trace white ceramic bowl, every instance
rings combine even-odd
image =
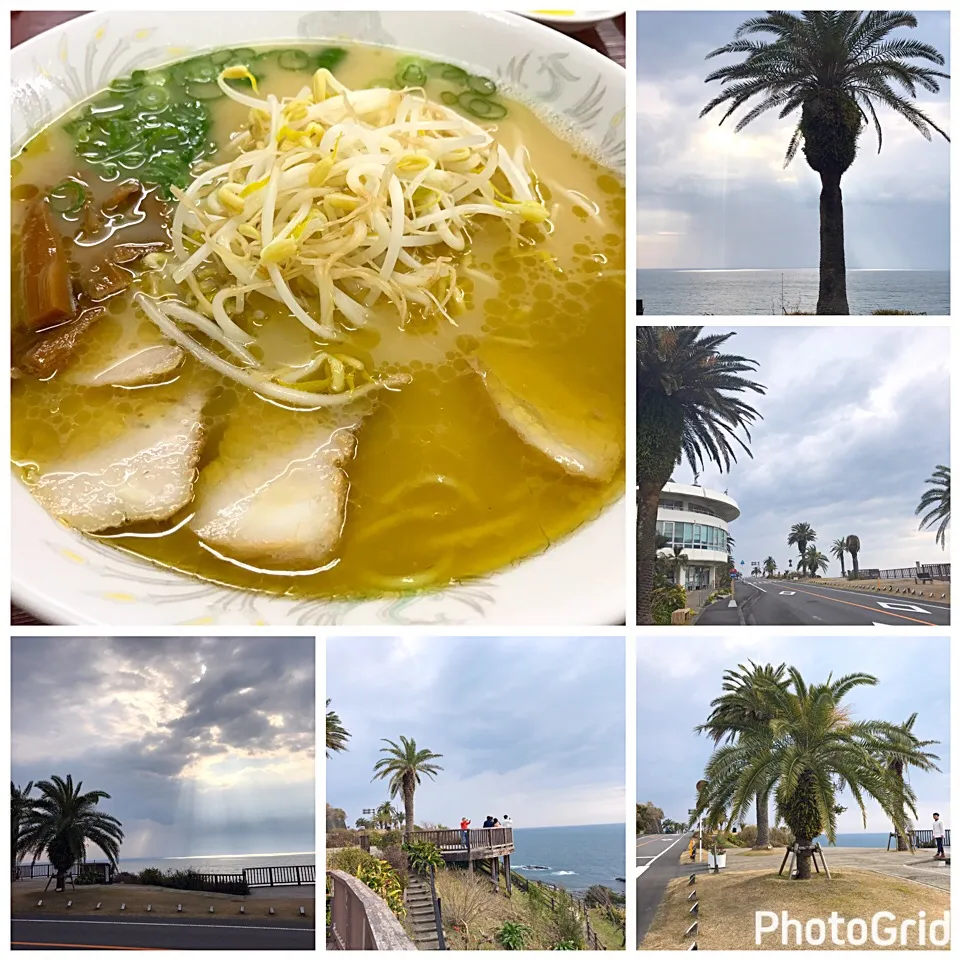
[[[295,601],[216,586],[153,565],[83,537],[50,518],[17,479],[12,484],[12,593],[13,601],[50,623],[126,625],[206,624],[237,625],[562,625],[619,623],[624,618],[626,513],[623,499],[549,551],[482,579],[457,587],[395,599],[359,602]],[[16,47],[11,54],[12,101],[11,134],[14,150],[37,130],[117,77],[210,48],[289,41],[351,39],[429,55],[486,73],[577,128],[610,166],[623,170],[625,155],[625,70],[596,52],[554,31],[515,15],[470,13],[268,12],[225,17],[222,13],[97,13],[85,15]]]

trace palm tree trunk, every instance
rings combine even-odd
[[[853,579],[859,579],[859,574],[858,557],[856,553],[852,553],[853,573]]]
[[[65,888],[65,870],[57,870],[55,892],[64,892]]]
[[[797,860],[797,871],[796,880],[803,880],[810,879],[812,875],[811,867],[812,853],[808,848],[812,845],[812,838],[798,838],[797,842],[801,848]]]
[[[839,557],[841,565],[841,572],[842,578],[845,578],[845,572],[844,555],[842,552]]]
[[[770,847],[769,832],[769,791],[758,793],[756,797],[757,834],[754,849],[766,849]]]
[[[846,286],[842,195],[840,184],[842,173],[821,172],[820,217],[820,242],[819,293],[816,311],[818,315],[849,315]]]
[[[650,625],[654,623],[652,609],[652,595],[654,584],[654,572],[656,560],[656,531],[657,513],[660,493],[664,485],[658,478],[644,480],[639,486],[638,498],[637,573],[637,624],[642,625]]]
[[[415,784],[412,782],[405,782],[403,791],[405,811],[404,834],[405,841],[409,841],[414,821],[414,798]]]

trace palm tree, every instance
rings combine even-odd
[[[767,578],[771,578],[777,569],[777,564],[775,560],[772,556],[768,556],[763,563],[763,568],[766,574]]]
[[[766,388],[740,375],[757,369],[756,361],[720,351],[734,333],[702,335],[703,327],[670,327],[654,326],[637,328],[637,453],[638,521],[637,614],[640,625],[652,624],[652,595],[657,550],[655,546],[658,499],[675,466],[685,457],[693,470],[699,470],[708,460],[727,470],[736,458],[735,444],[749,455],[749,449],[736,433],[741,428],[749,441],[749,425],[761,416],[736,395],[748,390],[762,394]]]
[[[397,815],[397,811],[389,801],[385,801],[378,806],[374,815],[374,819],[378,826],[386,830],[391,829],[396,822]]]
[[[12,881],[17,878],[18,865],[25,855],[26,851],[22,848],[21,835],[24,821],[33,801],[28,797],[34,785],[31,780],[23,789],[11,782],[11,845],[10,849],[12,872]]]
[[[882,133],[875,106],[890,107],[930,141],[934,130],[949,141],[949,136],[913,103],[918,88],[939,93],[938,78],[948,78],[946,73],[908,62],[919,59],[942,67],[946,60],[933,46],[919,41],[890,37],[896,29],[918,27],[915,15],[900,11],[808,11],[799,16],[777,10],[748,19],[737,28],[733,41],[709,53],[707,59],[725,54],[746,54],[746,60],[715,70],[706,81],[719,80],[725,89],[701,111],[701,118],[722,104],[726,108],[720,124],[754,97],[760,98],[737,122],[737,132],[770,109],[777,109],[780,119],[800,111],[799,120],[787,147],[785,165],[789,164],[801,144],[807,163],[820,176],[820,269],[817,314],[848,315],[841,178],[854,161],[860,134],[873,123],[881,149]],[[771,34],[773,41],[745,39],[756,34]]]
[[[904,723],[897,726],[886,736],[882,739],[878,752],[882,761],[895,779],[895,785],[902,792],[905,782],[905,777],[910,765],[925,771],[940,771],[935,762],[939,757],[932,753],[924,752],[926,747],[936,745],[940,741],[930,740],[921,741],[914,735],[913,730],[918,715],[915,711]],[[908,845],[905,833],[897,829],[897,851],[902,852],[907,851]]]
[[[355,819],[355,828],[359,830],[365,830],[370,829],[373,825],[372,821],[364,816],[362,816]]]
[[[414,808],[414,798],[416,787],[421,783],[421,774],[434,778],[443,768],[430,762],[443,756],[424,749],[418,750],[415,740],[400,736],[400,745],[386,738],[382,740],[390,746],[379,749],[388,755],[378,760],[374,766],[374,779],[389,779],[390,794],[392,798],[399,794],[403,796],[405,815],[404,833],[407,840],[415,823]]]
[[[819,552],[814,545],[810,545],[803,557],[803,562],[808,576],[815,577],[821,572],[825,571],[829,564],[829,560],[824,554]]]
[[[841,564],[841,575],[844,579],[846,577],[844,560],[846,551],[846,538],[841,537],[834,540],[830,546],[829,550],[831,554],[839,560]]]
[[[846,549],[851,555],[853,570],[853,579],[859,579],[859,572],[858,557],[861,547],[861,543],[859,537],[855,535],[850,535],[846,537]]]
[[[21,835],[22,850],[32,853],[34,864],[45,852],[56,873],[56,892],[64,891],[66,873],[78,862],[85,860],[85,843],[90,842],[99,847],[114,867],[118,866],[119,850],[124,836],[120,820],[96,809],[101,799],[110,799],[110,794],[99,790],[81,794],[82,782],[73,785],[72,776],[68,775],[65,780],[57,776],[37,783],[40,795],[25,813]]]
[[[740,663],[737,670],[728,670],[724,672],[722,689],[726,692],[711,702],[711,712],[706,722],[695,728],[698,733],[707,733],[716,745],[725,740],[730,744],[743,736],[770,737],[770,725],[774,717],[766,689],[771,685],[785,685],[786,666],[782,663],[776,667],[768,663],[762,667],[750,661],[749,668]],[[755,800],[757,827],[756,848],[769,848],[769,791],[756,793]]]
[[[923,494],[915,512],[916,516],[927,510],[930,510],[921,520],[919,530],[938,525],[935,540],[945,550],[945,535],[950,522],[950,466],[937,465],[933,475],[925,481],[931,486]]]
[[[330,757],[332,752],[342,752],[347,750],[347,742],[351,736],[343,726],[337,713],[328,709],[326,715],[326,758]],[[329,708],[331,701],[328,697],[325,705]]]
[[[794,523],[789,533],[787,542],[789,546],[797,546],[800,554],[800,560],[798,564],[798,568],[805,574],[806,570],[804,564],[804,557],[808,544],[816,540],[817,534],[807,522]]]
[[[795,668],[789,667],[787,685],[766,684],[764,700],[773,718],[766,733],[740,735],[734,743],[718,748],[708,762],[705,774],[708,786],[698,801],[699,811],[707,813],[707,824],[741,824],[757,792],[773,792],[778,814],[791,829],[798,843],[797,880],[810,879],[813,840],[823,832],[831,843],[836,841],[837,797],[842,786],[847,788],[860,808],[866,826],[865,796],[875,799],[898,831],[907,831],[909,813],[916,817],[915,796],[909,784],[898,783],[878,754],[883,743],[899,728],[885,721],[854,721],[842,699],[857,686],[875,686],[878,679],[861,672],[809,686]],[[901,739],[899,744],[905,763],[918,766],[925,761],[918,750]]]
[[[667,561],[672,575],[676,584],[681,584],[682,578],[682,570],[687,565],[689,557],[683,551],[682,546],[673,545],[671,553],[667,555]]]

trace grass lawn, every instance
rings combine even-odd
[[[926,911],[927,922],[941,918],[950,907],[949,893],[925,885],[866,871],[847,869],[833,872],[832,881],[821,875],[807,881],[791,880],[766,870],[733,872],[719,875],[706,874],[697,877],[696,887],[700,905],[699,914],[698,950],[771,950],[798,949],[793,939],[787,947],[782,944],[780,930],[766,935],[759,947],[755,941],[755,911],[787,911],[791,917],[803,923],[812,918],[828,919],[834,910],[842,917],[869,920],[879,911],[888,911],[896,916],[896,921],[883,920],[882,928],[899,926],[900,921],[918,916],[919,911]],[[690,890],[684,877],[672,880],[640,949],[646,950],[687,950],[693,940],[682,936],[692,921],[687,900]],[[800,949],[883,949],[868,943],[862,946],[836,945],[830,942],[828,927],[826,941],[821,947],[805,944]],[[908,931],[906,949],[939,949],[928,945],[920,946],[915,928]],[[901,949],[898,944],[886,949]]]
[[[229,895],[179,890],[130,884],[118,884],[103,886],[83,886],[58,894],[51,889],[45,892],[35,886],[28,890],[14,885],[11,898],[12,914],[82,914],[111,915],[120,913],[120,903],[126,903],[125,915],[146,914],[146,905],[152,905],[151,915],[174,917],[210,917],[209,908],[214,907],[214,916],[229,917],[233,920],[260,920],[269,916],[269,906],[275,907],[274,917],[286,920],[300,920],[299,909],[303,905],[308,920],[313,921],[315,917],[315,898],[289,899],[255,899]],[[177,912],[177,904],[182,904],[182,913]],[[242,904],[245,911],[242,916],[238,911]],[[37,908],[37,901],[43,899],[43,905]],[[68,910],[66,903],[72,899],[72,905]],[[97,902],[102,904],[99,911],[95,909]]]
[[[610,921],[601,908],[589,908],[591,926],[604,946],[608,950],[624,950],[624,932],[622,928]]]

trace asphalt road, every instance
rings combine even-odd
[[[680,864],[680,857],[689,844],[691,833],[680,835],[644,835],[637,838],[636,847],[636,943],[639,948],[660,903],[670,880],[703,869],[693,864]]]
[[[315,950],[315,931],[312,925],[299,926],[286,921],[255,921],[231,924],[222,920],[193,919],[180,921],[139,917],[125,920],[80,916],[70,919],[29,916],[16,916],[11,921],[13,949],[112,949],[271,950]]]
[[[747,579],[735,582],[733,598],[723,598],[706,608],[697,619],[697,626],[776,625],[821,626],[826,625],[851,626],[946,626],[950,624],[950,606],[922,598],[883,593],[761,579]]]

